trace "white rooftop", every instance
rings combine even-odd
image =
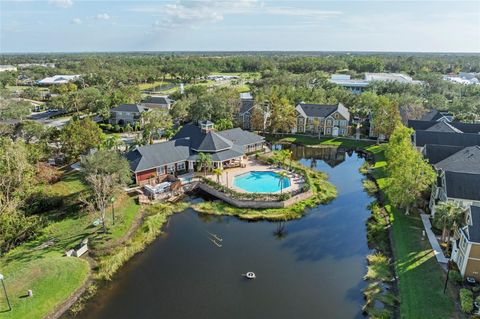
[[[77,79],[81,76],[79,75],[55,75],[51,77],[47,77],[37,82],[39,84],[64,84]]]

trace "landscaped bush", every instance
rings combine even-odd
[[[471,313],[473,310],[473,293],[469,289],[463,288],[461,289],[460,290],[460,303],[462,311],[466,313]]]
[[[368,266],[367,274],[363,277],[367,280],[378,280],[386,282],[391,281],[393,277],[392,272],[390,266],[389,258],[381,253],[376,253],[367,256]]]
[[[453,282],[457,284],[461,284],[463,280],[463,279],[459,271],[455,270],[451,270],[449,274],[449,279]]]
[[[378,192],[378,188],[375,182],[369,179],[365,179],[363,182],[363,186],[365,190],[366,190],[368,194],[372,196],[376,194]]]
[[[310,171],[306,168],[305,168],[300,164],[293,162],[289,166],[290,171],[302,176],[304,179],[304,184],[300,190],[300,191],[270,194],[254,193],[242,193],[234,190],[203,176],[201,177],[201,181],[219,191],[229,195],[231,197],[238,200],[249,200],[272,201],[284,201],[301,192],[306,192],[311,189],[313,185],[312,178],[310,175],[319,174],[318,176],[322,178],[327,178],[322,172]],[[257,159],[262,162],[272,164],[276,162],[275,159],[264,154],[256,154]],[[315,185],[319,191],[322,185]]]
[[[388,228],[388,220],[387,213],[379,206],[377,202],[373,202],[370,206],[372,213],[370,217],[367,221],[367,238],[368,242],[371,247],[376,248],[382,251],[387,251],[389,247]]]

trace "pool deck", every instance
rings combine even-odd
[[[233,185],[234,180],[235,176],[254,171],[268,171],[277,173],[286,170],[278,168],[272,165],[266,165],[259,162],[254,159],[249,159],[242,162],[247,165],[245,167],[231,168],[225,169],[220,177],[220,183],[238,192],[249,193],[244,190]],[[303,177],[295,173],[292,173],[287,171],[290,182],[290,186],[283,189],[283,193],[295,191],[301,188],[304,182]],[[210,174],[206,177],[216,182],[217,182],[217,178],[214,174]],[[280,193],[280,191],[276,191],[278,192],[273,193]]]

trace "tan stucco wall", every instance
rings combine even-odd
[[[475,277],[477,281],[480,281],[480,260],[476,260],[468,259],[468,261],[465,272],[464,276],[467,277]]]
[[[476,258],[480,259],[480,245],[476,244],[473,244],[471,245],[470,256],[468,257],[472,258]]]

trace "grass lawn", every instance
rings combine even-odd
[[[325,137],[317,138],[319,137],[300,135],[285,135],[279,138],[270,135],[265,138],[270,142],[285,143],[290,143],[297,144],[315,147],[313,146],[326,145],[344,147],[355,147],[366,148],[376,143],[374,141],[358,140],[351,139],[338,137],[337,138]]]
[[[98,218],[98,214],[87,213],[79,209],[79,197],[86,188],[82,181],[78,172],[69,172],[64,174],[61,180],[53,185],[43,186],[46,193],[50,196],[56,196],[63,199],[63,206],[44,214],[50,222],[35,239],[16,248],[0,258],[0,272],[5,275],[5,281],[13,307],[13,311],[1,313],[2,309],[6,309],[2,292],[0,296],[0,318],[32,319],[42,318],[53,310],[55,306],[67,299],[70,295],[84,283],[90,272],[90,268],[86,260],[72,257],[65,257],[65,252],[80,243],[82,239],[88,237],[90,246],[99,247],[121,237],[129,230],[136,215],[139,211],[139,207],[134,198],[124,194],[118,195],[115,205],[116,221],[114,227],[111,223],[111,211],[107,215],[108,235],[99,232],[101,226],[93,226],[92,222]],[[28,289],[33,289],[34,298],[21,298]],[[51,243],[46,247],[40,247],[46,243]]]
[[[444,318],[450,318],[455,317],[454,292],[449,289],[447,295],[443,295],[443,286],[445,278],[445,273],[439,265],[427,240],[421,240],[423,227],[420,217],[416,213],[406,216],[404,212],[386,205],[386,209],[390,214],[392,222],[392,247],[395,259],[395,268],[398,279],[398,286],[400,298],[400,317],[409,319]],[[387,165],[384,154],[385,145],[376,145],[365,148],[375,155],[375,162],[372,173],[381,189],[386,188],[387,176],[385,169]]]

